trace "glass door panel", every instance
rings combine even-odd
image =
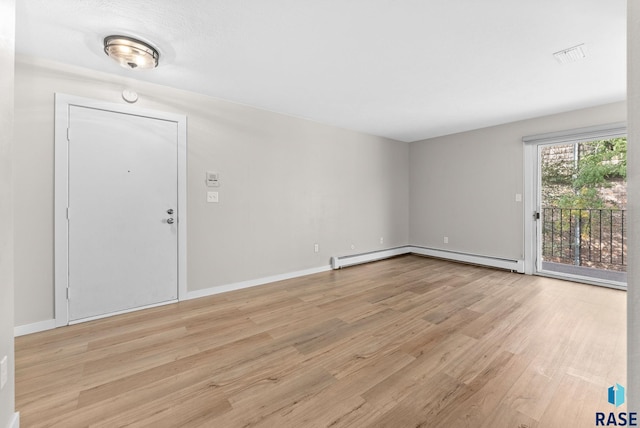
[[[565,144],[538,145],[539,186],[538,261],[537,268],[540,272],[569,277],[573,279],[583,278],[597,282],[619,286],[626,286],[626,268],[627,264],[626,249],[627,242],[626,237],[626,153],[627,141],[625,137]]]

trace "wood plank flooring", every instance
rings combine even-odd
[[[596,412],[618,411],[606,401],[607,386],[626,382],[625,292],[409,255],[373,263],[194,300],[16,338],[16,403],[23,427],[439,427],[594,427]]]

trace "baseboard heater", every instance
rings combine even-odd
[[[494,267],[508,270],[520,273],[524,273],[524,261],[487,256],[477,255],[429,248],[413,246],[410,246],[411,250],[408,252],[415,254],[440,258],[467,263]]]
[[[408,246],[389,249],[359,254],[336,257],[337,256],[331,257],[331,265],[332,269],[338,269],[345,267],[384,259],[400,255],[406,254],[410,252]]]
[[[480,265],[494,267],[521,273],[524,273],[524,261],[477,255],[415,246],[405,246],[386,250],[377,251],[360,254],[335,257],[331,257],[331,267],[335,269],[384,259],[404,254],[415,254]]]

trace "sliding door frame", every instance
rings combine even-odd
[[[525,261],[524,268],[525,274],[558,277],[607,287],[627,289],[624,285],[612,284],[595,280],[590,280],[584,277],[557,276],[541,270],[541,250],[538,244],[541,239],[540,221],[536,217],[540,211],[541,191],[539,157],[539,148],[545,145],[578,143],[623,136],[627,136],[627,128],[626,121],[595,126],[523,137],[524,151],[524,233],[524,249]]]

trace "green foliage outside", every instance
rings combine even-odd
[[[564,208],[586,209],[611,208],[617,208],[615,203],[606,201],[601,194],[601,190],[612,186],[615,181],[626,181],[627,165],[627,141],[626,137],[601,140],[577,144],[578,154],[576,159],[570,146],[557,146],[545,148],[542,157],[542,179],[543,205]],[[560,154],[564,148],[565,155]]]

